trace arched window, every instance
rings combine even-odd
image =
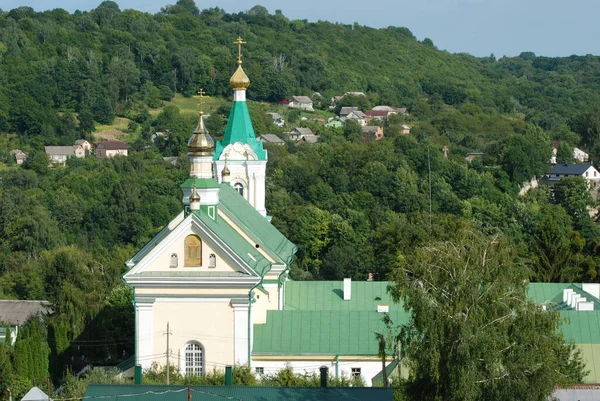
[[[244,195],[244,188],[242,184],[238,182],[239,183],[235,183],[233,187],[243,198]]]
[[[178,266],[178,256],[176,253],[172,253],[171,255],[170,262],[170,268],[177,268]]]
[[[215,268],[216,266],[216,258],[215,254],[211,254],[209,257],[209,263],[208,267],[211,268]]]
[[[185,347],[185,374],[188,375],[202,376],[204,373],[204,350],[201,344],[197,342],[189,342]]]
[[[184,266],[201,266],[202,254],[202,241],[198,236],[194,235],[188,235],[185,239],[184,250],[185,254]]]

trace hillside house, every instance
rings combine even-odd
[[[105,158],[117,156],[127,156],[128,152],[128,145],[121,141],[117,140],[109,140],[100,143],[96,147],[96,156],[99,158]]]
[[[296,144],[310,143],[314,143],[318,142],[319,136],[317,135],[311,134],[309,135],[305,135],[301,137],[297,142],[296,140]]]
[[[362,138],[363,142],[371,141],[376,140],[380,140],[384,138],[384,132],[382,127],[380,126],[366,126],[362,128]]]
[[[64,166],[67,160],[72,157],[81,158],[85,158],[85,151],[83,147],[79,145],[74,145],[72,146],[45,146],[45,152],[48,156],[51,163]]]
[[[313,135],[314,137],[313,131],[308,128],[296,127],[294,130],[289,133],[289,136],[291,140],[293,140],[297,141],[301,139],[305,136],[308,136]]]
[[[279,127],[283,127],[285,125],[285,121],[283,117],[278,113],[271,112],[266,114],[268,115],[272,118],[273,124]]]
[[[86,153],[91,153],[92,149],[92,145],[87,140],[83,139],[80,139],[75,141],[75,145],[78,145],[82,147]]]
[[[585,163],[589,161],[589,154],[578,148],[573,147],[573,153],[572,155],[574,163]],[[552,156],[550,162],[552,164],[557,164],[557,156],[558,150],[560,146],[560,140],[552,140]]]
[[[340,119],[341,120],[345,122],[345,121],[352,120],[358,121],[360,125],[364,127],[365,126],[367,125],[367,116],[362,111],[358,110],[353,110],[355,111],[352,111],[346,116]]]
[[[465,159],[467,162],[471,162],[476,159],[483,160],[485,159],[485,153],[479,152],[475,152],[471,153],[467,153]]]
[[[28,154],[24,152],[19,149],[12,149],[10,153],[14,158],[17,165],[20,165],[24,163],[28,156]]]
[[[356,107],[344,106],[346,107],[341,107],[339,114],[340,117],[344,117],[348,116],[351,112],[356,111],[360,110],[358,109],[360,108]]]
[[[591,188],[595,187],[600,181],[600,172],[591,164],[555,164],[542,179],[541,183],[550,186],[564,178],[569,177],[582,176],[587,180]]]
[[[401,124],[400,133],[402,135],[406,135],[410,134],[412,128],[404,124],[402,126]]]
[[[270,144],[285,145],[285,141],[276,135],[274,134],[263,134],[265,135],[261,135],[258,139],[259,141],[268,144]]]
[[[309,97],[305,96],[293,96],[288,104],[289,109],[290,108],[294,108],[307,111],[314,111],[313,106],[313,102]]]
[[[11,345],[14,345],[18,334],[19,328],[21,326],[31,317],[37,315],[46,315],[50,310],[50,304],[48,301],[34,300],[0,300],[0,343],[6,342],[7,336],[7,329],[10,330]]]
[[[329,118],[328,122],[323,125],[327,128],[337,129],[343,127],[343,123],[337,118],[332,118]]]

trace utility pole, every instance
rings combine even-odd
[[[399,338],[397,341],[397,347],[398,367],[398,380],[401,380],[402,376],[402,355],[401,342]]]
[[[169,338],[170,334],[169,322],[167,322],[167,328],[166,333],[164,333],[166,336],[166,384],[169,385],[170,383],[170,366],[169,355],[170,357]]]

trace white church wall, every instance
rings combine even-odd
[[[217,251],[209,245],[205,238],[201,235],[198,235],[202,241],[202,266],[185,266],[184,242],[186,235],[195,234],[191,229],[175,241],[163,249],[161,252],[147,269],[146,271],[180,271],[183,269],[186,271],[208,270],[209,271],[235,271],[226,261],[222,259]],[[215,268],[209,267],[210,255],[215,255]],[[172,258],[176,254],[177,263],[177,267],[172,267]]]
[[[258,360],[253,359],[252,364],[252,371],[256,373],[256,368],[263,368],[264,375],[273,374],[289,365],[295,373],[312,375],[313,374],[319,375],[321,366],[327,366],[329,369],[329,375],[335,378],[336,372],[336,364],[338,364],[338,377],[344,376],[348,378],[352,375],[352,368],[360,368],[361,372],[361,376],[366,386],[372,386],[371,379],[379,373],[382,367],[381,361],[360,359],[352,360],[347,360],[341,359],[336,363],[335,356],[329,360],[321,360],[317,359],[311,360],[302,360],[300,361],[291,359],[286,361]]]
[[[253,324],[265,324],[267,319],[267,310],[278,310],[278,289],[277,284],[264,284],[263,286],[268,293],[268,295],[259,290],[255,290],[255,301],[252,306],[252,318]]]
[[[169,347],[171,351],[171,360],[183,373],[185,366],[185,347],[189,342],[196,341],[203,345],[204,351],[205,371],[210,371],[214,368],[222,370],[226,364],[234,364],[234,309],[230,306],[230,298],[157,298],[153,307],[154,329],[153,354],[159,354],[154,360],[164,366],[166,362],[166,329],[168,321],[170,330]]]

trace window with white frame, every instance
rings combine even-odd
[[[204,372],[204,350],[201,344],[197,342],[190,342],[185,347],[185,374],[188,375],[202,376]]]
[[[264,367],[255,367],[255,374],[260,376],[263,375],[264,375]]]
[[[243,184],[239,183],[235,183],[233,187],[243,198],[244,195],[244,188]]]
[[[351,368],[351,373],[352,377],[356,377],[361,375],[361,368],[359,367],[355,367]]]

